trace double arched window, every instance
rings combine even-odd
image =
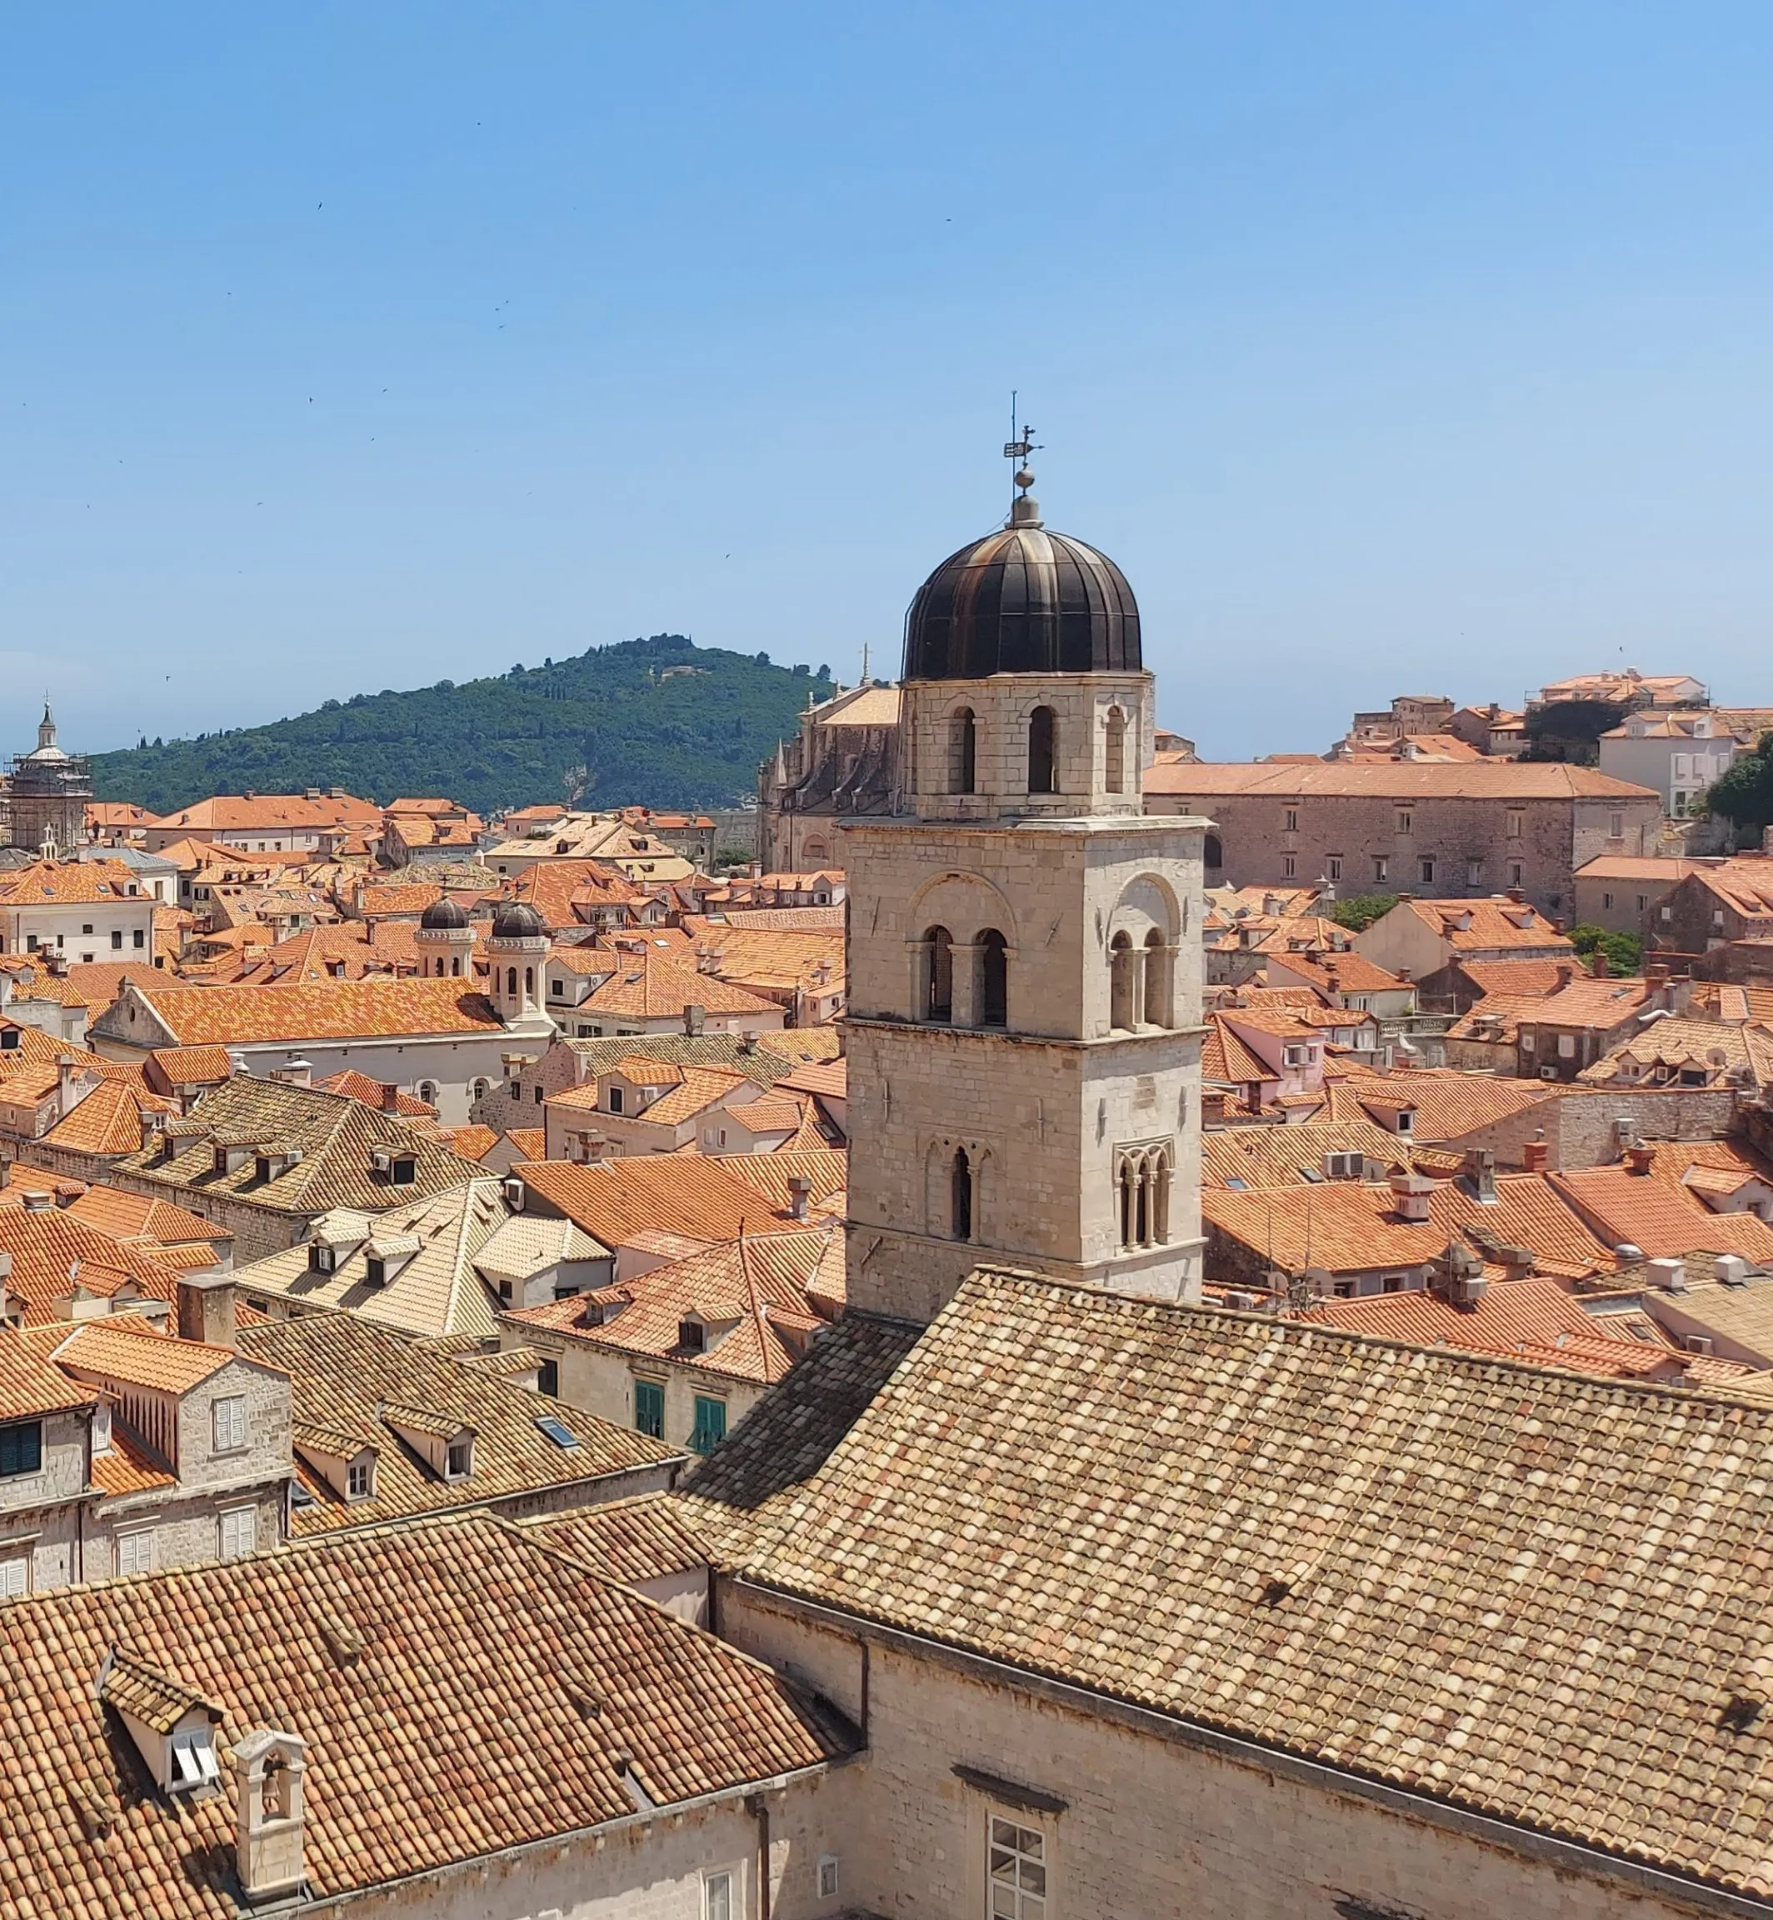
[[[1059,791],[1057,775],[1057,724],[1053,709],[1043,705],[1034,709],[1030,717],[1028,732],[1028,772],[1027,789],[1030,794],[1053,794]]]
[[[950,772],[949,787],[950,793],[970,795],[976,791],[977,758],[977,729],[976,716],[971,708],[963,707],[951,715],[949,748]]]
[[[1168,1243],[1169,1235],[1169,1210],[1172,1175],[1171,1148],[1166,1144],[1121,1149],[1116,1170],[1120,1241],[1123,1251]]]

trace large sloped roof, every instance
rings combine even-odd
[[[780,1464],[819,1351],[755,1410],[734,1443],[757,1434],[742,1456],[721,1448],[688,1482],[690,1522],[733,1564],[771,1587],[1464,1808],[1762,1897],[1773,1891],[1773,1731],[1764,1712],[1773,1621],[1773,1409],[1240,1315],[1075,1291],[1036,1276],[982,1270],[970,1278],[842,1438],[811,1450],[812,1471],[793,1482]]]

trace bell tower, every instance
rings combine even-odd
[[[1142,780],[1153,737],[1152,677],[1142,666],[1138,606],[1120,569],[1091,547],[1044,528],[1024,464],[1008,525],[946,559],[919,591],[907,616],[897,811],[843,822],[839,858],[847,873],[850,987],[847,1033],[851,1162],[847,1232],[850,1305],[927,1322],[982,1260],[1023,1265],[1087,1285],[1167,1300],[1199,1299],[1200,903],[1203,819],[1143,814]]]

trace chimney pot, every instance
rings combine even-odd
[[[381,1110],[390,1113],[397,1113],[399,1109],[399,1086],[394,1083],[380,1083],[381,1098],[380,1103]]]
[[[236,1343],[235,1298],[236,1286],[233,1273],[181,1275],[176,1286],[177,1333],[179,1338],[232,1349]]]

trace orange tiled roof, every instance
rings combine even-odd
[[[185,1695],[219,1705],[218,1743],[224,1754],[267,1717],[309,1731],[324,1764],[308,1794],[305,1863],[311,1898],[321,1906],[590,1828],[625,1829],[636,1809],[622,1766],[662,1810],[825,1763],[848,1748],[771,1670],[493,1516],[467,1515],[357,1532],[257,1556],[30,1596],[0,1617],[14,1713],[31,1729],[35,1764],[11,1783],[8,1844],[0,1853],[0,1905],[19,1915],[93,1916],[151,1912],[159,1920],[233,1920],[241,1898],[231,1870],[236,1812],[231,1792],[174,1805],[141,1789],[133,1755],[119,1793],[119,1731],[90,1679],[117,1647]],[[474,1684],[463,1685],[464,1649],[473,1649]]]
[[[143,1239],[157,1242],[166,1250],[185,1242],[203,1245],[232,1237],[228,1230],[183,1207],[161,1198],[130,1193],[102,1183],[85,1187],[67,1210],[71,1215],[119,1239]]]
[[[680,1018],[686,1006],[698,1005],[712,1015],[767,1014],[778,1010],[774,1004],[712,975],[701,973],[651,951],[627,960],[581,1004],[579,1011],[637,1018]]]
[[[213,1376],[238,1357],[233,1349],[170,1336],[153,1328],[135,1314],[120,1314],[82,1321],[54,1351],[58,1365],[135,1385],[181,1394]]]
[[[10,1327],[0,1326],[0,1422],[91,1405],[97,1397],[93,1391],[75,1382],[32,1343]]]
[[[1678,1257],[1690,1252],[1737,1252],[1760,1266],[1773,1266],[1773,1228],[1752,1213],[1714,1214],[1676,1181],[1635,1174],[1626,1168],[1614,1166],[1574,1170],[1550,1176],[1558,1190],[1611,1245],[1634,1244],[1650,1258]]]
[[[387,1111],[384,1084],[354,1069],[346,1069],[314,1083],[319,1090],[348,1097]],[[393,1111],[405,1117],[436,1117],[437,1107],[414,1096],[395,1090]]]
[[[86,1095],[45,1136],[45,1145],[106,1158],[137,1152],[142,1144],[142,1117],[145,1113],[168,1117],[178,1113],[175,1103],[122,1080],[107,1079]]]
[[[325,985],[192,987],[168,986],[146,975],[136,981],[162,1023],[181,1046],[354,1037],[360,1035],[411,1035],[498,1030],[503,1024],[484,995],[467,989],[462,981],[429,979],[340,981]]]
[[[1558,1095],[1536,1082],[1429,1069],[1417,1071],[1398,1071],[1383,1079],[1362,1079],[1356,1089],[1356,1097],[1371,1114],[1394,1112],[1405,1107],[1414,1108],[1413,1138],[1426,1143],[1455,1139]]]
[[[1555,800],[1589,798],[1640,800],[1654,797],[1652,791],[1570,763],[1481,760],[1465,763],[1390,761],[1378,764],[1350,761],[1294,763],[1161,763],[1147,770],[1143,786],[1147,794],[1201,797],[1209,806],[1213,797],[1248,795],[1315,797],[1408,797],[1489,800]]]
[[[232,1078],[234,1067],[225,1045],[211,1044],[198,1046],[156,1049],[149,1055],[148,1066],[164,1087],[215,1085]]]
[[[104,859],[85,861],[38,860],[22,868],[0,872],[0,906],[23,907],[54,904],[97,904],[144,898],[138,873],[123,862]]]
[[[527,1162],[514,1169],[531,1189],[604,1246],[619,1247],[638,1229],[661,1228],[713,1241],[733,1240],[745,1228],[759,1233],[790,1219],[788,1179],[801,1162],[842,1161],[844,1156],[770,1154],[713,1158],[661,1155],[582,1165],[564,1162]],[[806,1175],[815,1181],[814,1202],[828,1196],[816,1188],[831,1174],[820,1166]],[[780,1171],[774,1181],[758,1179],[755,1170],[761,1161]]]

